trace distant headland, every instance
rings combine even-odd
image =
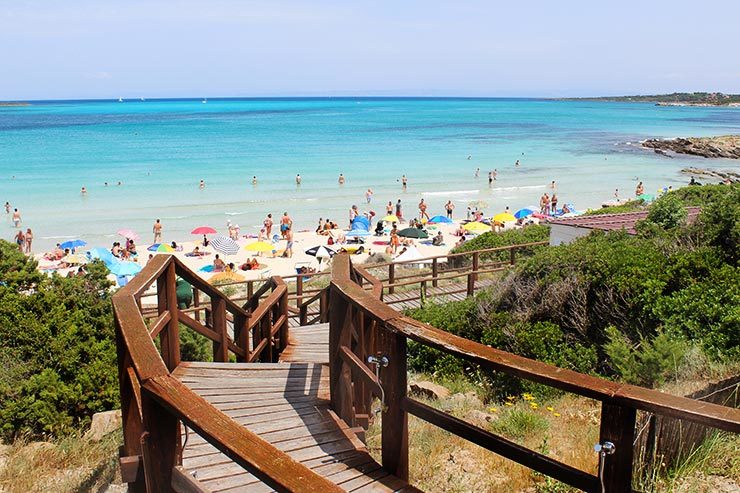
[[[9,107],[26,106],[30,106],[30,103],[26,102],[1,102],[0,100],[0,107]]]
[[[601,97],[577,98],[563,98],[560,100],[575,101],[594,101],[617,102],[634,102],[653,103],[659,106],[719,106],[740,107],[740,94],[726,94],[718,92],[705,92],[683,93],[676,92],[676,93],[657,95],[643,95],[623,96]]]

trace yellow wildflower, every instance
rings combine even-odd
[[[508,406],[512,406],[515,405],[511,402],[506,402],[505,405]]]
[[[556,417],[560,417],[561,415],[561,414],[556,412],[552,414],[554,415],[552,416]]]
[[[516,399],[516,397],[512,395],[508,395],[506,398],[507,400],[512,401]]]
[[[546,409],[548,410],[546,411],[553,412],[554,410],[555,409],[551,406],[548,406]]]
[[[534,409],[538,409],[539,406],[538,405],[536,402],[531,402],[530,405],[531,408]]]
[[[528,393],[523,393],[525,394],[522,394],[523,399],[527,401],[533,401],[535,397]]]
[[[498,411],[498,409],[493,407],[489,408],[490,413],[491,412],[495,412],[494,413]]]

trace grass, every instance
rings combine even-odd
[[[454,393],[451,397],[443,401],[420,399],[429,405],[513,440],[529,448],[591,473],[596,473],[597,459],[592,447],[598,441],[599,409],[597,402],[568,395],[544,402],[539,402],[528,395],[521,396],[501,402],[485,403],[476,397],[483,394],[477,386],[461,378],[441,382]],[[409,444],[410,480],[416,487],[429,492],[502,492],[521,491],[562,492],[574,490],[518,464],[461,439],[419,419],[409,416]],[[368,447],[376,460],[380,460],[380,422],[374,422],[367,433]],[[480,421],[481,412],[491,416],[491,422]],[[423,379],[418,375],[412,375],[411,379]]]
[[[123,440],[119,431],[108,435],[98,442],[93,442],[79,435],[73,435],[54,442],[30,442],[20,438],[3,450],[4,462],[0,462],[0,491],[5,493],[40,492],[54,491],[59,493],[89,491],[97,491],[99,486],[109,483],[117,475],[117,450]]]

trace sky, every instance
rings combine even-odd
[[[661,93],[679,91],[715,91],[740,94],[740,1],[627,0],[615,1],[515,1],[317,0],[289,1],[211,0],[63,0],[0,0],[0,100],[83,99],[130,97],[388,96],[559,97]]]

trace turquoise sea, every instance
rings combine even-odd
[[[191,228],[207,224],[223,231],[228,220],[240,225],[242,233],[255,233],[266,213],[291,212],[299,229],[313,228],[319,217],[330,217],[344,225],[351,204],[384,213],[384,203],[402,198],[406,217],[414,211],[420,197],[427,199],[432,213],[442,213],[445,201],[454,199],[459,217],[469,201],[481,199],[491,204],[491,213],[536,203],[551,181],[556,180],[560,203],[570,202],[582,210],[612,198],[617,187],[622,197],[632,196],[637,179],[644,181],[648,193],[665,186],[687,183],[680,169],[689,165],[738,168],[737,162],[686,157],[666,158],[634,144],[649,137],[702,136],[740,132],[740,108],[661,107],[638,103],[575,102],[522,99],[313,98],[305,99],[227,99],[91,101],[35,102],[25,107],[0,107],[0,200],[20,209],[24,226],[34,229],[36,252],[65,239],[82,238],[92,245],[109,246],[120,227],[139,231],[144,242],[150,241],[152,222],[161,217],[167,240],[188,240]],[[1,238],[11,239],[15,232],[8,216]],[[398,180],[403,173],[409,177],[408,191],[403,192]],[[489,188],[486,175],[497,168],[497,180]],[[367,187],[375,192],[372,204],[364,204]],[[340,172],[347,178],[344,187],[336,182]],[[302,186],[295,186],[295,174],[302,175]],[[85,197],[79,193],[83,185],[89,190]],[[259,179],[256,187],[251,184],[253,174]],[[202,191],[198,185],[201,179],[207,183]],[[480,178],[473,177],[479,166]]]

